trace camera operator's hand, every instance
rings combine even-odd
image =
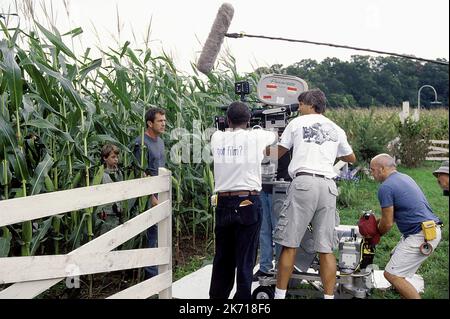
[[[289,151],[289,150],[281,146],[277,145],[275,146],[268,146],[265,150],[264,155],[266,156],[270,156],[272,160],[278,161],[277,160],[280,158],[287,152]]]
[[[159,204],[158,199],[153,195],[151,195],[151,201],[152,207],[153,207]]]
[[[353,152],[352,154],[351,154],[344,156],[339,157],[338,159],[348,163],[354,163],[356,162],[356,158]]]

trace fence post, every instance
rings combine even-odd
[[[158,269],[158,273],[161,274],[165,272],[169,273],[170,280],[172,283],[172,213],[166,218],[158,223],[158,247],[169,247],[170,255],[169,259],[169,263],[165,265],[159,265]],[[158,194],[158,198],[159,202],[169,200],[170,205],[169,206],[172,211],[172,192],[171,171],[164,168],[159,168],[158,175],[163,175],[168,177],[169,183],[169,190]],[[159,292],[159,299],[172,299],[172,286]]]
[[[406,119],[409,115],[410,112],[409,107],[409,101],[403,101],[402,106],[402,110],[399,114],[400,120],[403,125]]]
[[[85,253],[100,253],[105,256],[93,267],[89,263],[92,258],[86,261],[88,267],[84,270],[84,274],[97,273],[101,267],[102,272],[111,269],[119,270],[132,265],[136,268],[143,268],[143,261],[148,262],[149,258],[157,264],[166,263],[160,268],[161,275],[144,282],[128,288],[111,297],[148,297],[147,292],[152,295],[162,292],[159,298],[172,298],[172,214],[171,191],[171,171],[165,170],[160,172],[160,176],[125,181],[40,194],[22,198],[16,198],[0,201],[0,226],[54,215],[94,206],[102,205],[110,202],[129,199],[156,193],[160,194],[161,204],[136,216],[132,219],[66,254],[54,258],[64,258],[64,262],[57,265],[59,273],[55,278],[55,272],[50,269],[42,267],[37,269],[44,274],[37,276],[31,276],[19,277],[20,281],[12,281],[14,284],[0,290],[0,299],[23,298],[34,298],[67,277],[78,276],[79,272],[72,265],[83,265],[85,259],[82,258]],[[152,257],[146,252],[134,252],[126,251],[122,253],[138,257],[128,257],[124,265],[120,260],[120,266],[114,263],[116,253],[111,251],[148,228],[155,224],[160,225],[159,242],[163,249],[152,252]],[[16,268],[5,261],[10,257],[0,258],[0,282],[5,282],[6,272]],[[21,263],[34,262],[36,257],[21,257]],[[69,259],[73,259],[77,262],[66,263]],[[75,286],[79,283],[70,281],[71,285]],[[105,267],[97,266],[105,261]],[[164,254],[164,259],[160,258]]]

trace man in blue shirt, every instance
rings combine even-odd
[[[407,175],[397,172],[395,161],[389,154],[379,154],[373,158],[370,164],[371,175],[381,184],[378,191],[378,198],[381,206],[382,216],[378,223],[378,229],[381,235],[386,234],[392,227],[395,222],[403,236],[395,248],[385,269],[384,276],[396,289],[404,299],[421,299],[416,289],[404,278],[413,276],[423,262],[428,258],[429,254],[424,254],[420,247],[426,241],[422,229],[422,222],[434,220],[436,235],[434,239],[427,242],[432,248],[436,248],[441,238],[440,219],[434,215],[430,206],[422,191],[412,178]]]
[[[144,148],[144,155],[148,165],[145,168],[145,176],[157,176],[159,167],[165,167],[165,150],[164,143],[160,136],[165,130],[166,123],[165,110],[160,108],[150,108],[145,115],[145,119],[147,126],[144,136],[144,140],[142,141],[142,136],[137,137],[134,142],[134,155],[139,163],[141,163],[141,147],[143,141]],[[148,248],[153,248],[157,247],[157,225],[152,225],[147,231]],[[145,278],[147,279],[156,276],[158,273],[158,266],[149,266],[145,268]],[[159,203],[155,193],[153,194],[150,201],[151,207],[155,206]]]

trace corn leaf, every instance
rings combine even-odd
[[[45,188],[47,192],[51,192],[55,191],[55,188],[52,180],[51,179],[48,174],[47,174],[44,179],[44,182]]]
[[[72,84],[69,80],[65,78],[59,73],[49,68],[38,62],[35,62],[38,67],[44,72],[55,79],[58,80],[67,96],[72,103],[76,106],[81,109],[84,105],[82,99],[79,95],[74,88]]]
[[[100,165],[97,171],[94,176],[92,183],[92,185],[97,185],[101,184],[103,178],[104,172],[104,166],[102,165]]]
[[[71,187],[72,189],[77,187],[81,179],[81,172],[79,171],[74,177],[72,181],[70,189]]]
[[[143,68],[142,64],[134,53],[130,48],[127,48],[126,52],[127,56],[131,59],[133,63],[142,69]]]
[[[29,74],[33,81],[36,87],[37,92],[49,105],[55,104],[54,99],[52,95],[51,88],[49,84],[39,71],[32,63],[32,61],[28,58],[26,53],[20,49],[18,51],[18,56],[25,71]]]
[[[120,56],[121,59],[124,55],[126,51],[127,50],[130,43],[130,41],[126,41],[123,46],[119,56]]]
[[[14,50],[7,47],[6,39],[5,40],[0,41],[0,49],[3,55],[3,60],[0,64],[0,69],[2,69],[4,73],[3,77],[4,76],[7,81],[12,103],[16,109],[16,110],[20,108],[22,101],[23,91],[23,87],[21,75],[21,71],[18,65],[15,60]]]
[[[39,118],[34,118],[36,119],[29,120],[26,124],[26,126],[32,126],[41,129],[48,129],[54,132],[59,136],[62,137],[65,142],[75,143],[72,137],[66,132],[62,131],[55,126],[54,124],[49,121],[45,119]]]
[[[9,233],[5,236],[4,237],[0,237],[0,257],[8,257],[9,252],[10,250],[10,246],[12,235],[12,234],[8,232]]]
[[[101,58],[93,61],[81,69],[80,69],[79,73],[80,77],[79,81],[81,81],[85,78],[88,73],[100,67],[102,62],[102,60]]]
[[[28,94],[23,95],[27,98],[33,99],[38,102],[39,106],[43,107],[51,113],[52,113],[59,117],[62,121],[62,122],[66,124],[67,122],[65,118],[61,113],[57,111],[51,106],[43,99],[42,100],[41,96],[36,94],[31,93],[29,94]]]
[[[12,175],[9,169],[9,165],[7,160],[4,160],[0,162],[0,185],[4,186],[10,184]]]
[[[0,139],[3,145],[9,145],[13,151],[12,161],[16,176],[20,176],[22,180],[28,180],[29,174],[24,155],[22,150],[18,146],[17,139],[13,130],[10,124],[3,118],[2,114],[0,114]]]
[[[118,140],[107,134],[96,134],[98,135],[93,135],[89,137],[89,142],[98,142],[102,144],[106,143],[104,142],[109,142],[120,146],[120,148],[127,152],[131,152],[131,150],[125,145],[119,142]]]
[[[81,27],[78,27],[74,29],[67,32],[61,35],[63,36],[67,35],[71,35],[72,37],[72,38],[79,35],[83,33],[83,31]]]
[[[34,172],[34,174],[31,180],[31,186],[32,184],[30,195],[32,195],[39,194],[44,184],[45,176],[47,176],[50,169],[53,165],[54,162],[52,157],[47,153],[44,158],[37,166]]]
[[[73,52],[65,45],[60,37],[54,34],[35,21],[35,23],[40,30],[54,46],[63,52],[68,56],[74,58],[72,59],[76,59],[76,58]]]
[[[50,229],[52,222],[53,217],[49,217],[44,221],[40,224],[36,234],[32,239],[31,242],[31,249],[30,254],[33,255],[35,254],[41,243],[47,239],[43,239]]]
[[[110,79],[101,73],[99,71],[99,75],[101,78],[112,92],[127,108],[131,108],[131,104],[129,99],[126,93],[118,89]]]

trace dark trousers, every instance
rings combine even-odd
[[[147,248],[157,248],[158,246],[157,240],[158,238],[158,230],[157,225],[152,225],[151,227],[147,229],[146,233],[147,237]],[[157,275],[158,275],[158,266],[148,266],[144,268],[145,270],[144,278],[147,279],[151,278]]]
[[[158,246],[158,225],[156,224],[148,228],[146,232],[147,244],[147,248],[157,248]],[[148,279],[158,275],[158,266],[148,266],[144,268],[144,279]],[[150,197],[148,204],[148,208],[152,208],[151,199]],[[158,194],[154,194],[154,195],[158,200]]]
[[[211,282],[209,294],[211,299],[227,299],[233,287],[236,272],[236,293],[233,299],[251,299],[251,288],[253,273],[253,268],[255,264],[259,238],[262,216],[262,209],[259,196],[231,196],[227,197],[219,197],[218,205],[216,208],[216,224],[215,228],[216,244],[216,253],[214,258]],[[240,207],[240,203],[247,199],[254,204]]]

